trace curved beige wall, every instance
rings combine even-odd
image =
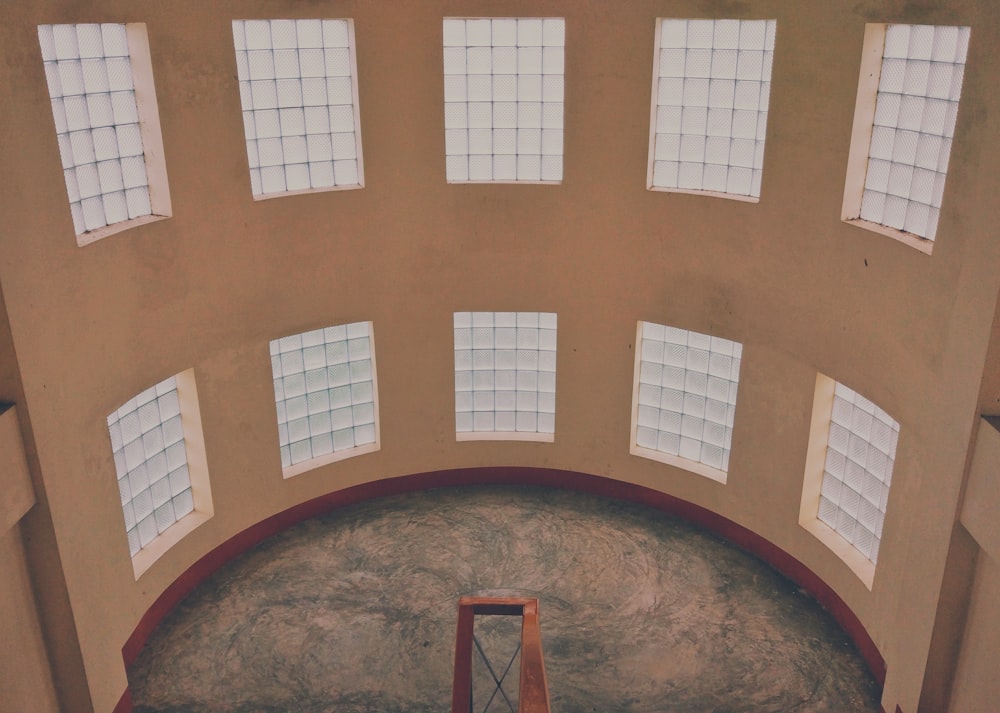
[[[594,2],[562,1],[337,3],[41,1],[0,6],[0,162],[0,274],[43,476],[95,711],[109,713],[127,685],[119,651],[141,616],[169,583],[207,551],[260,519],[330,490],[407,473],[484,465],[529,465],[587,472],[656,488],[711,509],[755,531],[800,560],[834,588],[865,624],[889,666],[883,705],[915,712],[975,411],[998,285],[996,133],[999,11],[990,1],[946,0],[931,10],[907,10],[904,2]],[[839,221],[864,26],[870,20],[972,25],[972,42],[941,221],[933,256]],[[79,248],[75,243],[35,31],[37,23],[144,21],[149,35],[174,216]],[[645,191],[653,31],[656,16],[777,18],[777,38],[761,203]],[[366,188],[257,201],[251,198],[230,28],[232,18],[348,16],[355,20]],[[445,185],[440,18],[451,16],[565,16],[567,29],[564,184],[560,185]],[[162,378],[193,366],[197,381],[216,514],[135,581],[123,528],[104,417],[123,401]],[[635,326],[641,318],[743,341],[744,357],[728,484],[722,484],[627,453]],[[901,436],[880,558],[871,592],[832,552],[797,525],[816,371],[841,379],[874,400],[901,422]],[[382,449],[295,477],[281,478],[267,342],[280,335],[357,320],[373,320],[377,351]],[[556,439],[554,443],[455,442],[451,314],[480,309],[553,311],[559,313]]]

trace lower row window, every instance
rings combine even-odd
[[[727,481],[742,358],[740,342],[650,322],[637,323],[630,453],[676,466],[723,483]],[[126,533],[137,576],[166,548],[151,546],[164,535],[167,547],[210,516],[212,509],[193,371],[188,370],[151,386],[117,408],[107,418]],[[343,458],[375,451],[380,447],[377,384],[372,322],[354,322],[310,331],[273,340],[270,349],[280,453],[285,478]],[[875,403],[841,383],[820,374],[817,383],[799,523],[830,546],[871,586],[885,519],[900,424]],[[456,312],[454,318],[456,439],[509,439],[553,441],[555,427],[556,314],[540,312]]]

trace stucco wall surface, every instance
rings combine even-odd
[[[670,493],[749,527],[801,561],[835,589],[866,626],[889,666],[882,705],[915,711],[983,373],[1000,275],[996,116],[1000,7],[988,0],[824,2],[579,2],[563,0],[340,2],[183,2],[43,0],[0,5],[0,135],[5,137],[0,175],[0,279],[94,710],[110,713],[127,685],[120,650],[145,610],[176,577],[212,548],[265,517],[334,489],[415,472],[492,465],[549,467],[607,476]],[[174,216],[78,248],[73,233],[35,28],[39,23],[144,22],[148,32]],[[942,215],[932,256],[839,220],[865,22],[970,24],[972,36]],[[761,200],[755,203],[645,190],[653,35],[657,16],[776,18],[777,34]],[[362,190],[315,193],[254,202],[251,196],[230,23],[233,18],[350,17],[355,24],[366,185]],[[441,41],[442,16],[557,16],[566,18],[565,161],[562,185],[450,185],[445,183]],[[189,367],[197,380],[215,514],[135,581],[126,543],[105,417],[140,390]],[[741,341],[744,355],[729,477],[725,485],[627,452],[636,320],[664,323]],[[902,424],[880,559],[871,592],[836,555],[797,525],[816,371],[841,380],[878,403]],[[268,346],[275,337],[358,320],[373,320],[377,353],[382,450],[285,480],[281,476]],[[452,313],[467,310],[553,311],[559,314],[556,435],[553,443],[455,442]]]

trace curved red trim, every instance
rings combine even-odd
[[[536,485],[579,491],[645,505],[682,518],[714,532],[766,562],[807,591],[828,610],[853,641],[879,684],[884,685],[886,670],[885,661],[862,623],[835,591],[805,565],[760,535],[712,511],[676,497],[642,486],[578,472],[532,467],[484,467],[427,472],[371,482],[332,492],[294,506],[252,525],[215,548],[192,565],[167,587],[145,613],[121,650],[126,668],[133,662],[156,627],[175,605],[218,568],[265,539],[299,522],[331,510],[375,498],[439,487],[490,484]],[[133,709],[127,689],[114,713],[128,713]]]
[[[133,709],[133,705],[131,697],[130,690],[126,688],[114,709],[112,713],[132,713]]]

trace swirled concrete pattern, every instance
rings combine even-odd
[[[442,712],[449,709],[457,599],[463,594],[512,594],[538,597],[552,710],[556,713],[611,711],[830,712],[879,711],[879,688],[846,636],[815,602],[761,562],[712,536],[652,509],[570,492],[513,487],[469,487],[397,496],[338,510],[288,529],[226,566],[199,587],[164,620],[128,674],[137,713],[280,713]],[[489,711],[507,710],[498,696]],[[494,632],[487,626],[482,637],[490,646]]]

